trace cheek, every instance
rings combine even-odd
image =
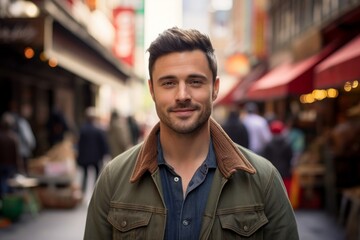
[[[152,97],[157,106],[162,106],[171,104],[174,100],[174,97],[170,94],[167,92],[159,92],[155,90],[155,91],[152,92]]]

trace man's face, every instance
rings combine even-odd
[[[162,126],[166,127],[175,132],[182,134],[191,133],[200,128],[207,121],[211,114],[213,101],[216,99],[219,88],[219,78],[213,84],[212,73],[209,67],[205,54],[199,50],[193,51],[177,52],[168,54],[158,58],[154,65],[152,76],[152,81],[149,79],[149,86],[151,94],[156,106],[157,113],[160,119]]]

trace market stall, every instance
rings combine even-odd
[[[65,139],[65,140],[55,145],[47,152],[43,155],[29,161],[29,176],[37,179],[39,183],[39,187],[37,188],[37,192],[40,202],[43,207],[58,208],[71,208],[76,206],[82,201],[82,192],[76,180],[77,171],[76,164],[76,153],[73,146],[73,142],[69,139]]]

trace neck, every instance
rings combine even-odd
[[[181,176],[182,182],[183,194],[185,194],[188,185],[191,179],[196,171],[200,166],[206,158],[209,149],[210,137],[210,123],[208,120],[207,123],[194,133],[188,134],[180,134],[176,133],[165,126],[160,125],[160,139],[164,157],[165,161],[174,168],[175,172]]]
[[[208,152],[210,140],[210,127],[209,121],[194,133],[186,134],[180,134],[173,131],[163,126],[160,127],[160,139],[165,160],[174,167],[177,166],[192,164],[196,162],[200,161],[200,165],[206,157]]]

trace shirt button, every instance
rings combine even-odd
[[[185,226],[188,226],[189,225],[189,221],[187,220],[183,220],[182,224]]]
[[[174,181],[177,182],[179,181],[179,177],[174,177]]]
[[[244,231],[248,231],[248,226],[246,225],[243,227]]]
[[[121,222],[121,226],[124,227],[128,226],[127,225],[127,221],[125,220]]]

